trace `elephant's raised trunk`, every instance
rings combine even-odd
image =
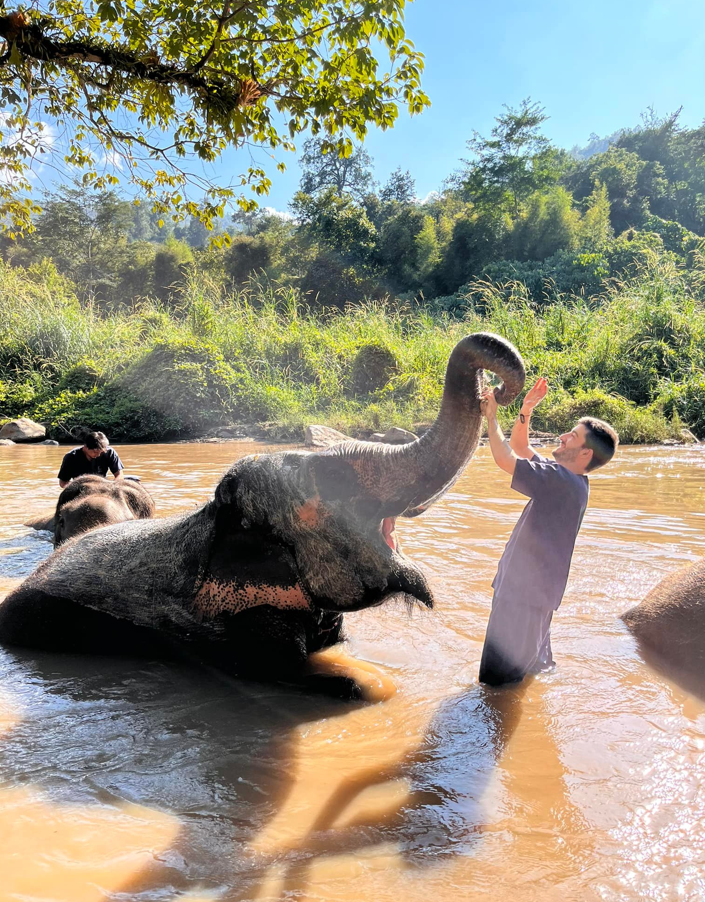
[[[359,496],[361,512],[383,516],[416,516],[428,507],[452,486],[474,454],[480,438],[482,423],[480,404],[483,369],[490,370],[502,378],[503,384],[495,390],[498,402],[503,405],[511,403],[524,386],[525,374],[523,362],[516,348],[501,337],[488,333],[476,333],[465,337],[455,346],[448,363],[441,408],[435,423],[419,440],[403,446],[385,446],[377,443],[357,442],[344,443],[321,453],[321,457],[348,458],[355,472],[356,480],[362,491]],[[336,495],[335,487],[329,484],[328,488]]]
[[[423,511],[452,486],[469,462],[476,450],[482,430],[482,416],[480,408],[480,397],[483,386],[483,370],[490,370],[504,381],[495,391],[498,402],[505,407],[517,397],[525,382],[525,371],[522,359],[515,347],[500,337],[487,333],[475,333],[464,338],[455,346],[448,363],[441,408],[435,423],[415,444],[401,448],[402,454],[406,450],[416,474],[415,491],[404,512],[403,516],[415,516]]]

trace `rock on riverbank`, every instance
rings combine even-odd
[[[30,419],[24,417],[5,423],[0,430],[0,439],[6,439],[16,443],[31,442],[37,442],[46,438],[46,428]]]

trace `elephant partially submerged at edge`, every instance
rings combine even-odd
[[[686,688],[705,698],[705,561],[699,561],[669,575],[650,592],[643,601],[622,615],[622,619],[637,639],[648,661],[660,670],[665,672]]]
[[[357,695],[350,679],[305,673],[308,655],[341,639],[343,613],[375,606],[400,593],[431,608],[434,599],[423,573],[397,548],[394,518],[419,516],[453,485],[477,449],[482,423],[479,401],[484,368],[500,375],[504,384],[495,390],[500,404],[509,404],[523,388],[525,373],[521,357],[512,345],[495,335],[476,333],[461,340],[450,355],[440,413],[434,424],[419,440],[398,447],[350,440],[321,452],[291,451],[242,458],[222,477],[212,500],[193,513],[162,520],[138,520],[111,526],[66,543],[0,605],[0,642],[57,650],[128,651],[140,639],[152,651],[161,639],[174,640],[201,659],[241,675],[302,682],[342,696]]]

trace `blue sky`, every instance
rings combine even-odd
[[[411,118],[404,110],[392,131],[373,130],[365,144],[374,160],[376,178],[382,183],[397,166],[410,170],[415,179],[419,198],[436,189],[467,153],[465,143],[474,129],[487,135],[504,103],[514,107],[527,95],[544,106],[550,117],[543,130],[558,146],[585,145],[592,131],[604,137],[621,127],[637,124],[641,112],[651,105],[661,115],[683,106],[682,125],[697,126],[705,119],[705,2],[701,0],[530,0],[416,0],[406,8],[407,35],[427,57],[423,85],[433,104],[424,114]],[[286,154],[287,172],[279,175],[272,164],[273,188],[263,203],[285,211],[301,177],[294,155]],[[235,153],[227,155],[228,167],[245,167],[247,162]]]

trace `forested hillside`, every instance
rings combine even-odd
[[[315,138],[304,145],[301,185],[286,216],[270,212],[238,213],[213,236],[198,222],[171,224],[141,205],[110,193],[94,194],[70,185],[45,198],[35,233],[20,241],[3,240],[0,270],[0,411],[3,416],[29,415],[48,424],[54,437],[65,438],[76,424],[105,429],[113,440],[154,440],[194,435],[234,423],[269,423],[274,434],[299,437],[306,422],[317,421],[359,432],[395,425],[415,427],[432,419],[439,400],[444,366],[453,343],[466,332],[485,328],[509,337],[526,357],[530,376],[547,375],[553,391],[536,419],[537,428],[563,429],[577,416],[588,412],[614,422],[627,442],[680,438],[684,425],[705,438],[705,129],[682,129],[677,114],[661,119],[648,114],[640,125],[570,153],[553,146],[541,132],[546,113],[527,100],[517,110],[505,109],[490,136],[472,135],[467,156],[433,196],[419,201],[411,174],[398,169],[381,188],[375,181],[372,161],[361,146],[347,159],[324,153]]]
[[[263,212],[234,214],[215,237],[227,236],[223,247],[212,247],[211,234],[196,220],[174,225],[148,209],[111,193],[93,194],[69,185],[46,197],[35,234],[22,241],[3,241],[2,255],[11,265],[27,267],[48,258],[73,281],[82,300],[94,300],[106,307],[128,304],[143,296],[174,299],[196,269],[235,289],[241,287],[252,273],[300,289],[310,306],[339,306],[385,296],[421,297],[437,308],[450,309],[462,304],[468,283],[486,278],[499,283],[520,279],[536,301],[549,300],[564,291],[591,296],[602,292],[610,277],[620,277],[651,254],[670,255],[688,265],[705,229],[705,129],[680,128],[677,113],[662,119],[649,113],[637,128],[627,128],[603,143],[594,136],[586,151],[569,153],[552,145],[541,132],[547,114],[527,99],[518,110],[505,109],[490,136],[473,135],[468,144],[468,158],[452,173],[439,173],[439,192],[423,202],[416,198],[413,175],[399,168],[383,186],[376,185],[372,160],[359,145],[348,159],[321,153],[321,142],[313,138],[303,146],[301,190],[292,198],[288,218]]]

